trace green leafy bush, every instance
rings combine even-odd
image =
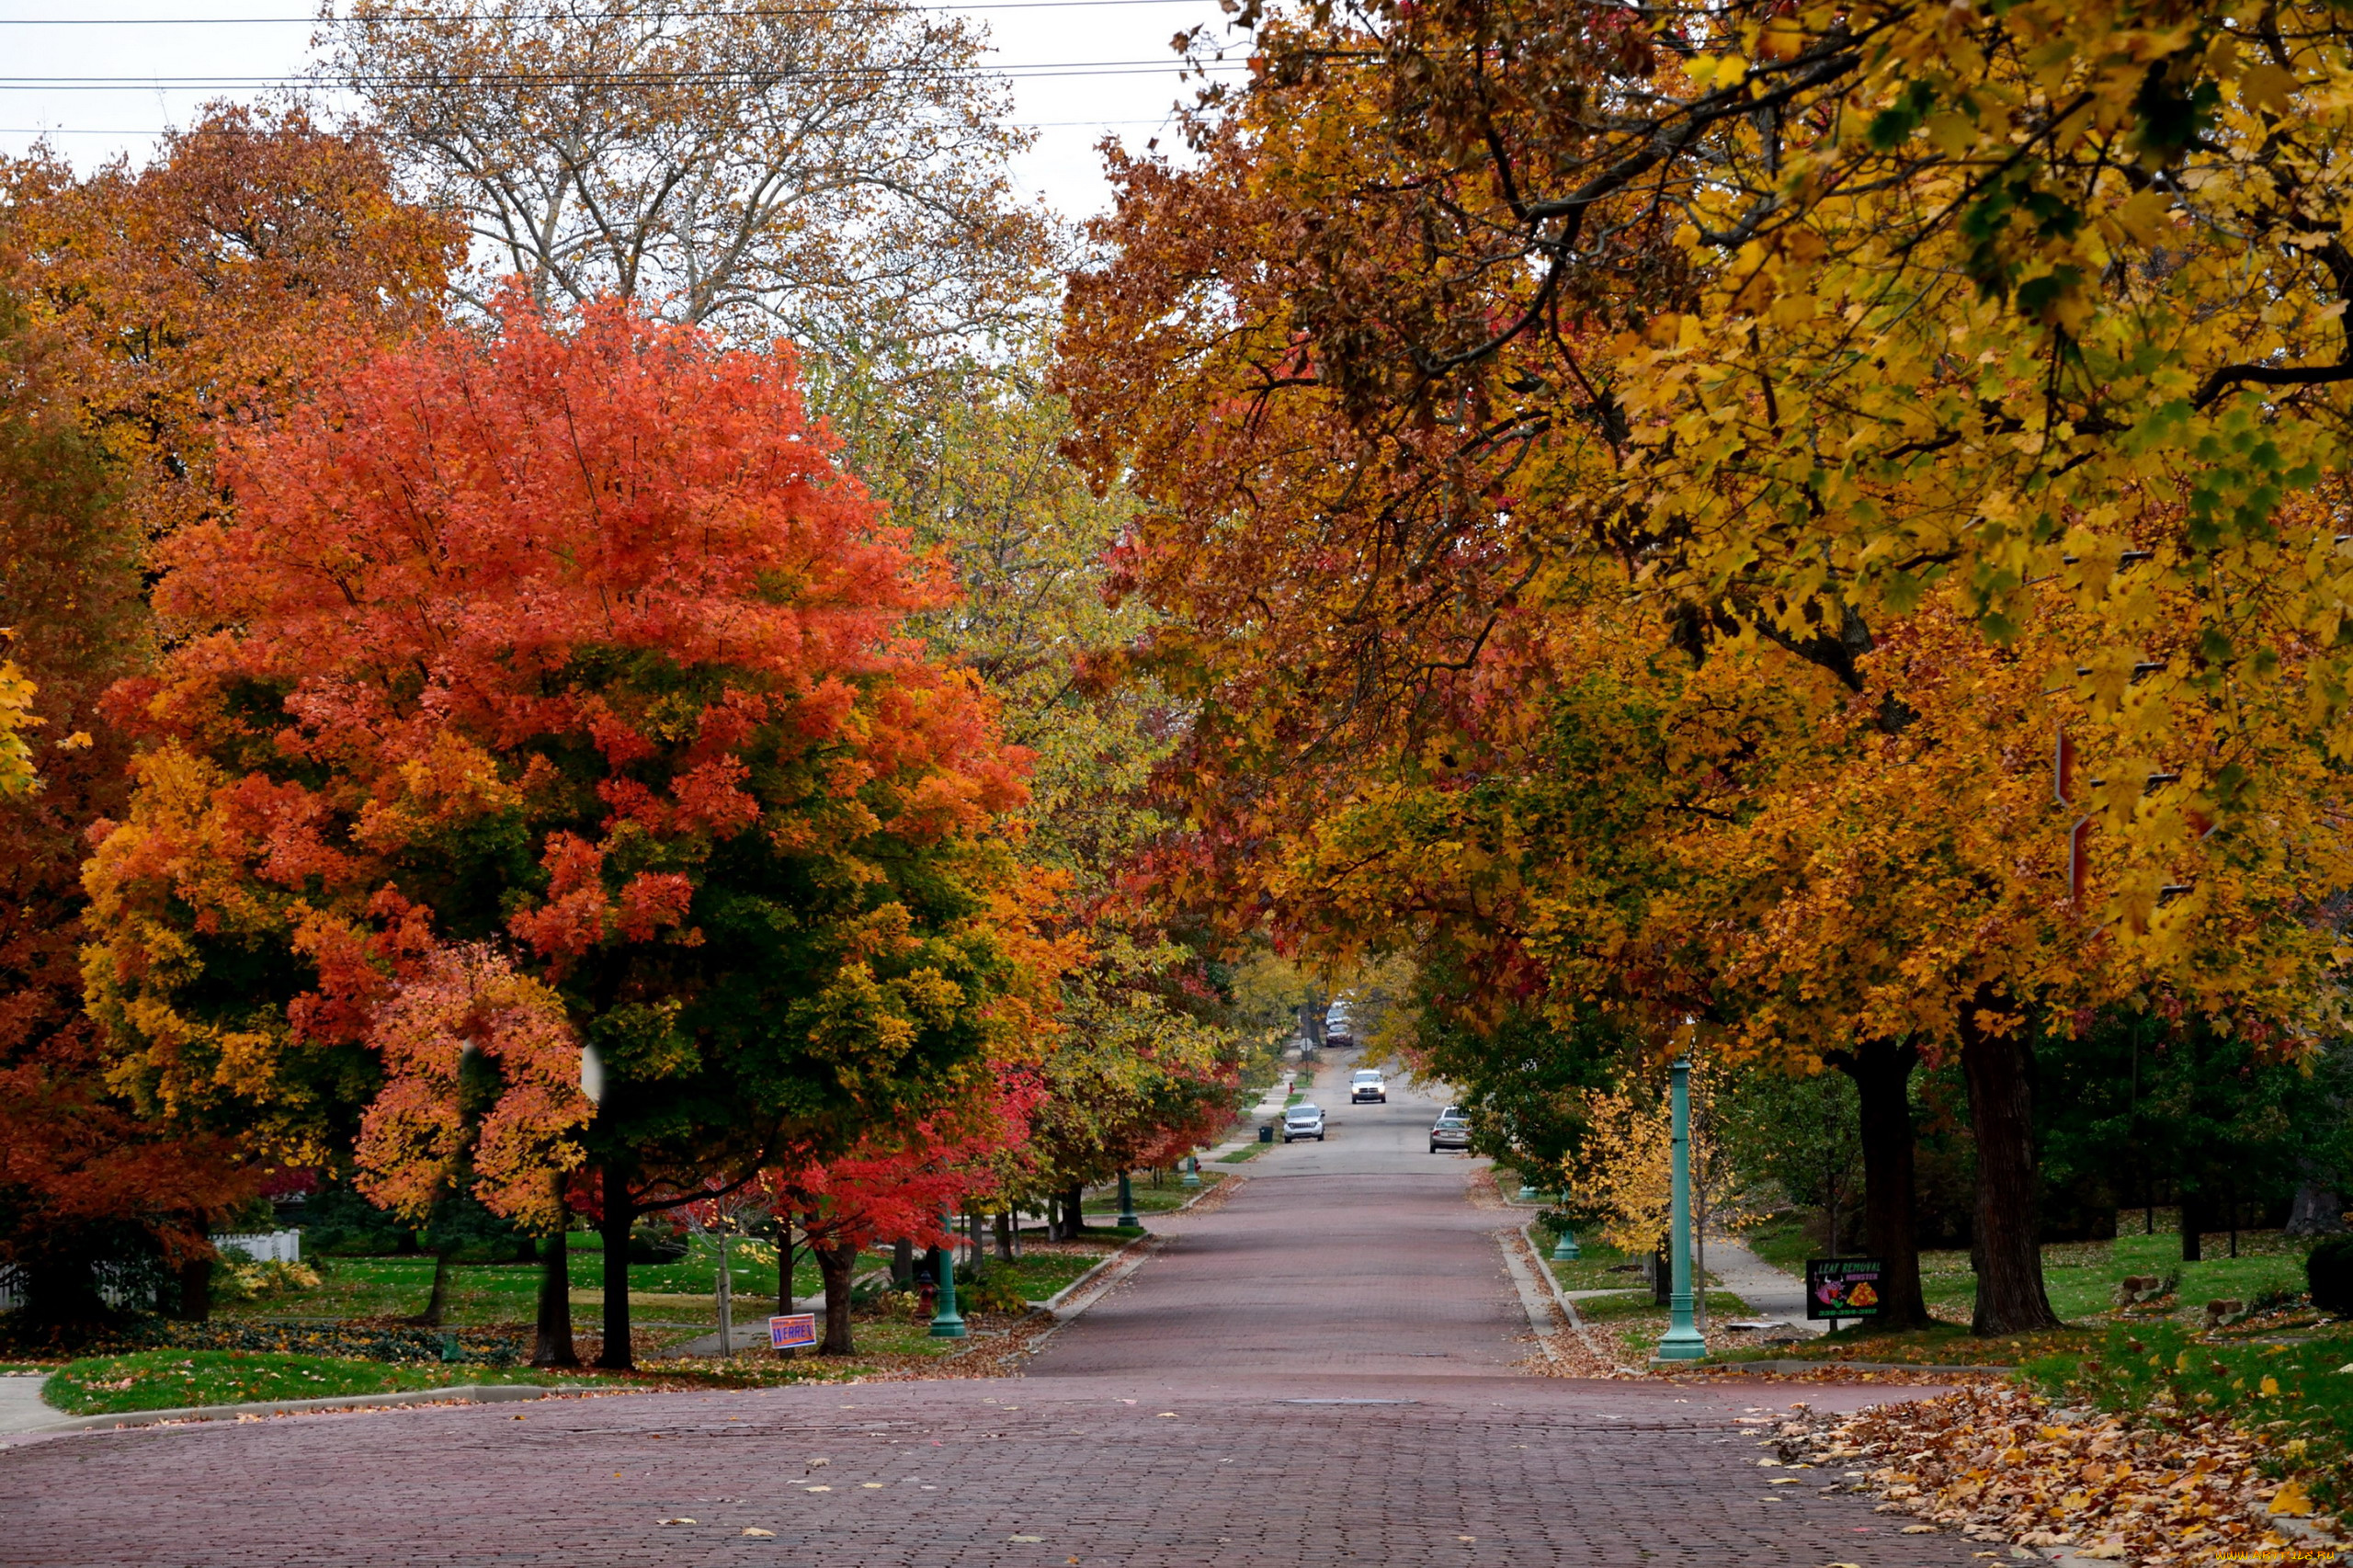
[[[1019,1312],[1026,1310],[1028,1303],[1025,1294],[1015,1280],[991,1272],[969,1285],[959,1283],[961,1303],[972,1310],[993,1312]]]
[[[2339,1316],[2353,1316],[2353,1234],[2328,1237],[2316,1245],[2306,1258],[2306,1274],[2312,1300],[2316,1307]]]

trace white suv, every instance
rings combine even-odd
[[[1378,1069],[1358,1069],[1352,1075],[1350,1103],[1375,1102],[1386,1104],[1385,1078]]]

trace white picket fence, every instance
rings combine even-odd
[[[282,1261],[291,1263],[301,1261],[301,1231],[290,1229],[274,1232],[212,1235],[210,1240],[222,1254],[240,1253],[255,1262]],[[100,1295],[110,1306],[119,1308],[131,1304],[153,1305],[152,1287],[119,1283],[117,1266],[99,1264],[93,1266],[98,1278]],[[0,1265],[0,1312],[13,1311],[25,1305],[21,1271],[15,1266]]]
[[[275,1232],[213,1235],[210,1239],[221,1252],[239,1251],[255,1262],[279,1261],[292,1263],[301,1261],[301,1232],[292,1228]]]

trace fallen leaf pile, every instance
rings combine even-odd
[[[1776,1446],[1783,1462],[1813,1467],[1823,1480],[1881,1496],[1881,1512],[1913,1516],[1978,1540],[2071,1548],[2077,1555],[2161,1568],[2213,1562],[2221,1553],[2253,1549],[2281,1551],[2318,1534],[2336,1539],[2320,1520],[2289,1521],[2312,1510],[2299,1481],[2275,1482],[2257,1467],[2266,1438],[2218,1419],[2162,1425],[2053,1408],[2035,1394],[2015,1386],[1979,1385],[1935,1398],[1882,1404],[1845,1415],[1805,1410],[1779,1426]]]

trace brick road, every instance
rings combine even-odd
[[[1905,1537],[1865,1500],[1764,1483],[1753,1421],[1790,1398],[1851,1406],[1877,1391],[1563,1381],[1513,1373],[1526,1329],[1483,1229],[1503,1218],[1462,1201],[1463,1164],[1376,1150],[1389,1119],[1365,1116],[1356,1157],[1337,1123],[1332,1145],[1264,1156],[1267,1173],[1215,1214],[1169,1223],[1173,1245],[1047,1346],[1026,1378],[584,1399],[79,1435],[0,1451],[0,1564],[197,1568],[302,1564],[728,1568],[1188,1568],[1197,1564],[1550,1565],[1972,1568],[1967,1544],[1947,1536]]]

